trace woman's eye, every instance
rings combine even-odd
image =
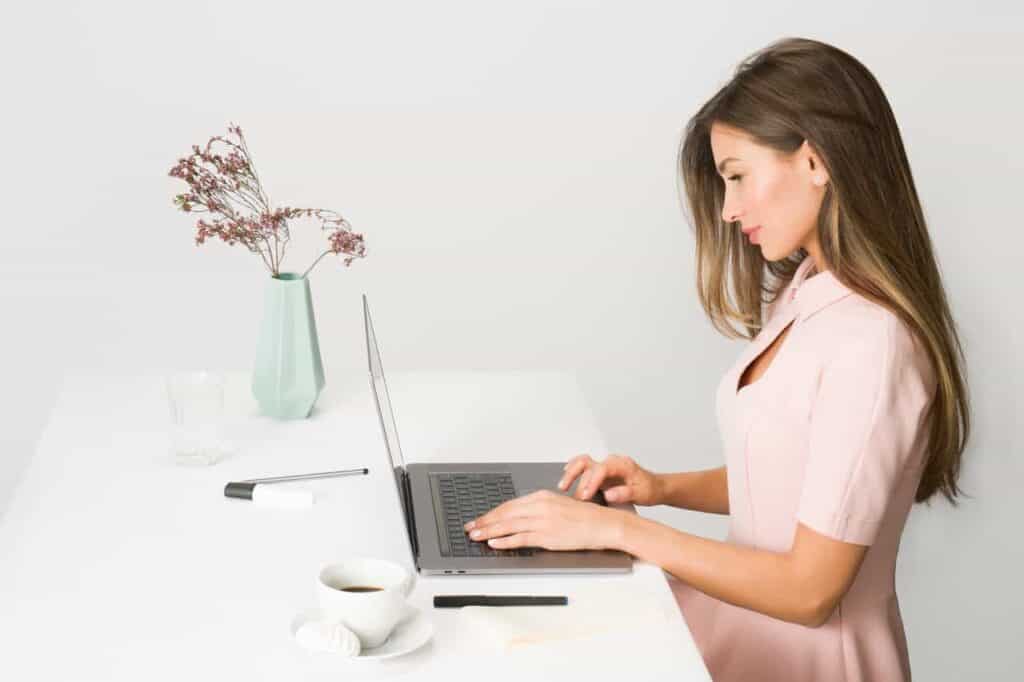
[[[727,179],[731,181],[738,181],[743,176],[739,175],[732,175],[734,176],[729,176]]]

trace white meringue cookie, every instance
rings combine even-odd
[[[310,620],[303,624],[298,630],[295,635],[297,642],[308,650],[332,652],[351,657],[358,656],[361,650],[360,642],[355,633],[341,623],[336,624],[328,623],[318,620]]]

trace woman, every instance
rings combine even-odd
[[[728,336],[738,336],[730,322],[738,322],[752,340],[717,386],[716,411],[725,452],[725,467],[707,471],[654,475],[627,457],[611,456],[598,463],[585,454],[570,460],[559,486],[564,491],[579,479],[573,496],[543,491],[512,500],[467,525],[472,538],[499,548],[538,546],[552,549],[615,548],[666,569],[686,619],[714,680],[909,680],[909,657],[893,580],[900,537],[912,504],[941,493],[956,505],[961,456],[970,427],[960,343],[952,320],[897,124],[879,84],[859,61],[832,46],[811,40],[785,39],[753,54],[689,122],[678,160],[696,233],[698,293],[713,325]],[[600,489],[612,503],[663,504],[731,516],[724,543],[694,536],[619,509],[585,503]]]

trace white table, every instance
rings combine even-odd
[[[371,663],[311,656],[292,641],[288,627],[296,613],[315,604],[314,579],[322,562],[351,555],[382,556],[412,565],[365,371],[331,375],[310,419],[282,423],[260,416],[249,392],[247,372],[229,374],[228,409],[236,454],[212,467],[177,467],[167,453],[167,402],[160,374],[116,377],[84,374],[68,376],[0,529],[0,678],[15,680],[260,680],[413,678],[424,680],[542,678],[706,680],[710,679],[660,568],[636,561],[632,575],[419,577],[410,602],[430,615],[436,630],[431,642],[416,652],[390,661]],[[408,461],[561,461],[579,452],[607,454],[600,434],[573,376],[559,373],[417,373],[392,374],[390,386],[405,455]],[[639,584],[658,593],[671,620],[658,637],[603,636],[528,646],[496,661],[460,637],[456,609],[433,609],[433,594],[463,592],[567,594],[606,582],[608,591]],[[272,509],[222,497],[227,480],[368,466],[371,475],[312,482],[317,504],[306,510]]]

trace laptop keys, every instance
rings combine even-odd
[[[516,497],[511,475],[506,473],[453,473],[437,475],[438,488],[444,514],[450,552],[441,551],[444,556],[490,557],[529,556],[534,553],[534,548],[520,548],[508,550],[497,550],[482,542],[478,542],[468,537],[464,530],[465,523],[482,515],[506,501]]]

